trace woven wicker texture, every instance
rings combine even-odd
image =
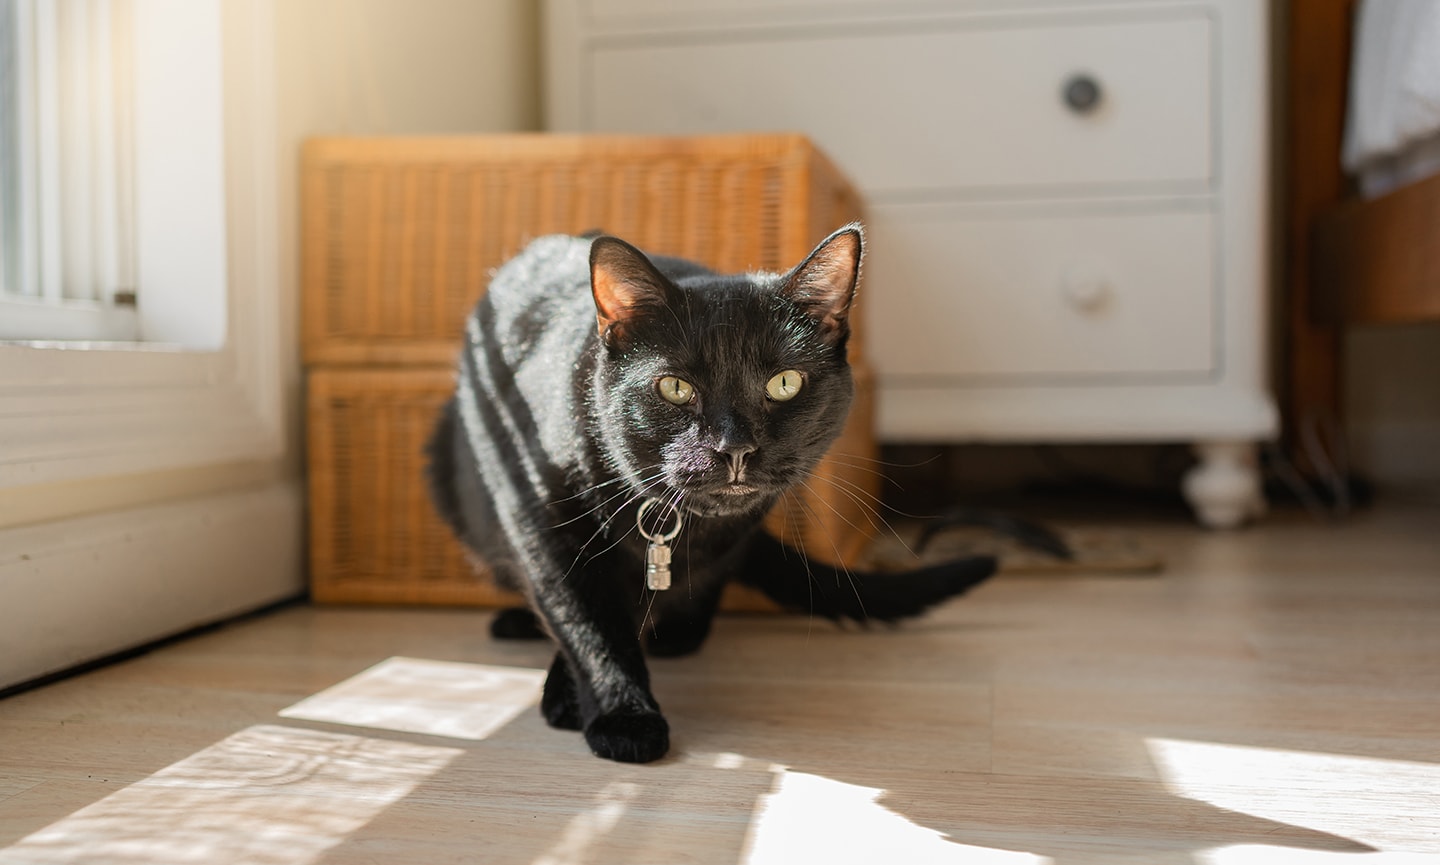
[[[597,136],[482,136],[416,139],[318,139],[307,143],[302,171],[304,226],[304,353],[307,365],[312,594],[318,601],[489,605],[514,602],[476,574],[484,564],[469,562],[429,505],[424,485],[422,449],[436,412],[453,385],[452,370],[465,317],[497,267],[537,235],[601,229],[625,238],[650,252],[683,256],[723,271],[785,268],[797,262],[827,233],[860,216],[858,200],[844,179],[806,139],[796,136],[665,138]],[[827,561],[852,561],[867,541],[871,524],[861,500],[873,500],[877,478],[868,460],[873,457],[871,386],[856,339],[850,351],[861,387],[848,428],[807,488],[770,516],[771,530]],[[727,608],[761,609],[767,604],[737,592],[727,599]]]

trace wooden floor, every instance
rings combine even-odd
[[[1440,507],[1381,508],[1335,527],[1279,514],[1258,530],[1208,534],[1177,523],[1139,531],[1168,561],[1162,576],[1004,577],[902,630],[845,631],[803,618],[726,617],[700,656],[653,663],[657,694],[673,725],[673,753],[658,765],[623,766],[590,757],[578,734],[548,730],[533,708],[547,647],[490,641],[485,612],[288,608],[0,702],[0,863],[335,863],[1032,863],[1440,862]]]

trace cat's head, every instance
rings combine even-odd
[[[783,492],[802,483],[843,428],[854,387],[846,356],[852,304],[863,251],[862,230],[854,224],[832,234],[789,272],[716,276],[672,260],[651,258],[613,236],[596,238],[590,252],[591,279],[601,344],[592,401],[606,455],[634,487],[702,516],[734,515],[767,509]]]

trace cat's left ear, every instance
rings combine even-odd
[[[624,241],[611,236],[600,236],[593,241],[590,251],[591,286],[596,308],[598,329],[602,339],[608,346],[625,339],[627,330],[641,317],[659,312],[668,306],[675,289],[642,252]]]
[[[832,345],[841,342],[849,333],[849,316],[858,280],[863,251],[863,230],[859,223],[853,223],[836,231],[818,245],[805,260],[787,275],[781,293],[804,310],[820,324],[822,337]]]

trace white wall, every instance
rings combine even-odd
[[[498,132],[536,130],[539,124],[538,1],[534,0],[285,0],[277,5],[277,64],[281,90],[282,138],[288,135]]]

